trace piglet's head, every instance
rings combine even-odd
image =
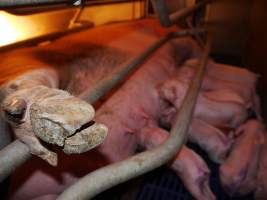
[[[166,100],[172,104],[178,109],[180,108],[182,101],[184,98],[188,87],[187,83],[186,83],[181,80],[175,79],[177,78],[172,78],[163,83],[159,88],[159,93],[160,97]]]
[[[31,153],[40,157],[53,165],[57,165],[57,155],[45,147],[42,142],[49,143],[61,147],[65,153],[71,154],[74,153],[83,153],[97,146],[102,143],[107,134],[107,129],[104,125],[92,122],[95,112],[92,106],[84,101],[72,96],[65,91],[49,88],[42,86],[38,86],[28,89],[19,90],[6,97],[2,104],[3,117],[12,125],[15,135],[30,148]]]

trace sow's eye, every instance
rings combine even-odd
[[[4,118],[5,116],[6,120],[17,123],[21,122],[21,121],[24,117],[26,111],[27,105],[26,101],[24,99],[16,97],[4,102],[2,106],[2,109],[4,113]]]

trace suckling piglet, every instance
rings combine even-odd
[[[257,173],[259,165],[259,161],[261,150],[265,140],[264,136],[265,130],[264,125],[260,121],[256,120],[250,120],[239,127],[236,131],[237,137],[229,156],[226,160],[220,167],[220,179],[223,186],[227,192],[231,195],[241,194],[242,195],[247,194],[257,188],[256,187]]]
[[[259,97],[256,93],[256,86],[259,75],[252,72],[246,69],[229,65],[217,63],[211,60],[207,64],[207,71],[202,84],[202,90],[218,90],[225,89],[233,91],[237,94],[244,99],[246,107],[250,108],[256,112],[258,118],[260,118],[261,109],[260,106]],[[184,64],[187,72],[188,76],[193,76],[195,69],[199,64],[199,60],[195,59],[190,59]]]
[[[246,119],[248,114],[246,108],[242,104],[242,99],[238,95],[231,91],[225,90],[219,90],[217,91],[201,91],[199,94],[194,113],[194,117],[202,120],[214,126],[225,126],[229,127],[234,128],[241,124]],[[180,80],[180,76],[174,76],[167,81],[160,87],[159,91],[161,96],[165,99],[170,102],[178,109],[181,105],[181,103],[186,93],[188,86],[187,82]],[[218,98],[219,96],[224,98]]]
[[[259,169],[257,173],[257,187],[255,192],[254,195],[255,200],[266,200],[267,198],[267,161],[267,145],[266,132],[264,133],[265,141],[265,142],[263,146],[262,150],[260,154],[259,163]]]

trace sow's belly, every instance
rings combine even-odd
[[[69,70],[71,70],[69,82],[66,87],[68,91],[75,95],[80,95],[83,91],[92,89],[100,80],[106,77],[116,69],[124,67],[132,60],[140,55],[156,41],[157,37],[150,35],[145,35],[141,32],[136,31],[129,34],[126,39],[123,38],[110,44],[106,46],[93,45],[91,46],[93,50],[87,53],[86,57],[82,57],[76,60],[69,66]]]

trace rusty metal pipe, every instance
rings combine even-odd
[[[79,97],[85,100],[89,103],[93,104],[94,103],[111,89],[123,80],[125,76],[132,72],[136,68],[143,62],[156,50],[162,45],[166,42],[173,37],[180,37],[195,34],[190,30],[180,31],[175,33],[171,33],[163,37],[138,57],[134,59],[127,63],[125,67],[120,67],[108,76],[98,84],[96,86],[93,90],[88,90],[82,93]],[[7,147],[0,151],[0,182],[9,176],[16,168],[18,166],[22,165],[25,161],[31,157],[28,146],[21,142],[17,140],[13,142]],[[5,163],[6,162],[4,158],[2,160],[1,156],[13,158],[9,162]],[[198,31],[204,31],[206,30],[200,29]],[[16,154],[15,152],[20,152],[20,154]]]
[[[191,83],[183,102],[180,110],[176,117],[175,122],[171,130],[170,137],[161,145],[153,150],[144,152],[120,162],[112,164],[90,173],[77,181],[77,182],[64,191],[56,200],[69,200],[76,199],[83,200],[90,199],[101,192],[114,186],[150,171],[170,161],[180,150],[186,139],[186,134],[190,123],[197,98],[206,67],[211,46],[211,39],[209,37],[202,56],[199,68],[194,78]]]

